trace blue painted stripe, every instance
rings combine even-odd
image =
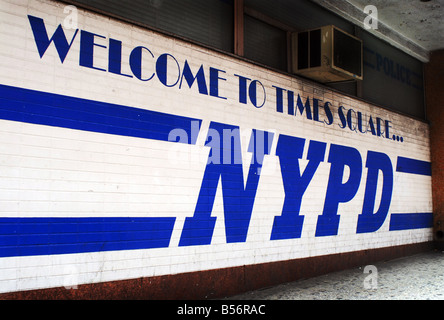
[[[398,157],[396,171],[399,172],[422,175],[431,176],[431,164],[430,162],[424,161],[408,158],[402,157]]]
[[[397,213],[391,214],[389,231],[403,230],[425,228],[429,228],[433,226],[433,213],[429,212],[424,213]],[[427,176],[431,176],[431,164],[430,162],[413,159],[412,158],[398,157],[396,171],[399,172],[413,174],[423,175]]]
[[[65,217],[61,218],[49,217],[40,218],[36,217],[29,218],[0,218],[0,257],[67,254],[78,253],[123,250],[146,249],[168,247],[176,218],[166,217],[108,217],[104,218],[90,217],[83,217],[79,218]]]
[[[8,86],[0,85],[0,119],[52,126],[102,133],[166,141],[172,129],[184,129],[189,138],[187,143],[195,144],[197,137],[197,132],[192,132],[200,129],[201,120],[142,109],[78,98]]]
[[[62,254],[119,250],[126,250],[168,247],[175,221],[174,217],[115,218],[109,217],[97,218],[93,217],[71,218],[4,218],[0,219],[0,257]],[[109,134],[167,141],[171,130],[182,129],[188,134],[188,141],[180,140],[184,143],[195,144],[201,120],[125,106],[13,87],[0,84],[0,119],[8,120]]]
[[[391,214],[389,230],[391,231],[412,229],[429,228],[433,226],[433,212],[426,212],[424,213],[397,213]]]

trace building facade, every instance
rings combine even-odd
[[[25,298],[214,298],[429,249],[434,238],[430,127],[425,116],[422,63],[333,17],[335,24],[364,39],[364,81],[326,85],[289,73],[288,29],[268,47],[254,38],[276,33],[275,26],[310,29],[319,25],[292,26],[283,18],[261,17],[261,8],[235,1],[215,1],[215,12],[203,10],[202,17],[214,17],[203,35],[172,14],[175,25],[162,16],[162,1],[153,1],[125,16],[124,4],[115,9],[93,1],[65,2],[45,0],[1,1],[1,31],[0,180],[0,297],[8,299]],[[152,27],[130,15],[158,10]],[[226,39],[225,31],[216,36],[225,23],[234,26]],[[281,57],[266,51],[280,48]],[[230,13],[241,10],[244,20]],[[318,7],[320,24],[325,13]],[[168,12],[187,10],[176,6]]]

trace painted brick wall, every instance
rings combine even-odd
[[[0,120],[0,292],[8,292],[174,274],[310,257],[430,241],[432,237],[430,218],[432,210],[429,134],[428,126],[424,123],[335,92],[314,83],[285,75],[173,38],[79,9],[77,27],[65,27],[65,4],[53,1],[21,0],[1,1],[0,12],[1,97]],[[384,198],[389,196],[389,210],[376,231],[356,233],[366,193],[375,214]],[[316,153],[320,160],[302,197],[293,195],[298,186],[294,179],[307,172]],[[389,161],[390,174],[378,169],[379,160],[369,175],[369,152]],[[256,149],[249,145],[253,129],[269,132],[268,140],[255,139]],[[279,230],[273,227],[275,218],[282,215],[286,198],[289,208]],[[309,100],[311,117],[298,109],[298,96],[304,105]],[[225,148],[216,156],[223,141],[234,141],[238,147]],[[326,235],[318,230],[320,216],[332,218],[325,219]],[[293,230],[298,217],[304,217],[299,236]],[[186,65],[195,78],[191,86],[184,76]],[[216,162],[223,159],[224,152],[233,158],[222,166]],[[365,134],[358,131],[358,115],[362,116]],[[385,173],[392,183],[384,190]],[[331,209],[326,197],[338,202]],[[252,150],[260,161],[252,161]],[[301,199],[299,211],[294,203]],[[337,229],[332,221],[339,217]],[[320,114],[314,115],[316,103]],[[229,134],[217,137],[217,132]]]

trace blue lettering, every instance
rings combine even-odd
[[[228,99],[225,97],[219,96],[219,80],[223,80],[226,81],[226,79],[219,76],[219,72],[225,73],[225,71],[210,67],[210,96],[217,97],[223,99]]]
[[[340,203],[344,203],[350,201],[355,195],[359,187],[362,173],[362,161],[361,156],[358,150],[354,148],[332,144],[330,148],[329,157],[328,161],[331,165],[326,195],[323,212],[318,218],[316,232],[316,237],[323,236],[337,235],[340,217],[337,213],[338,209]],[[347,182],[342,183],[345,166],[349,166],[350,172]]]
[[[406,83],[409,85],[413,84],[411,82],[410,74],[411,76],[411,72],[407,67],[406,69]]]
[[[334,124],[333,123],[334,119],[333,118],[333,114],[330,108],[331,103],[330,102],[326,102],[324,105],[324,110],[328,120],[328,123],[325,119],[324,122],[328,125]]]
[[[1,118],[5,120],[115,135],[189,144],[195,144],[200,130],[201,120],[113,104],[0,85],[0,95],[4,98],[0,102]],[[184,246],[211,244],[216,218],[211,216],[217,188],[221,182],[225,222],[226,243],[245,242],[248,231],[264,158],[269,154],[274,135],[269,132],[253,129],[247,151],[253,154],[245,184],[243,168],[239,127],[211,121],[205,147],[210,147],[210,156],[204,172],[201,187],[193,216],[186,218],[179,245]],[[176,218],[122,218],[116,217],[90,218],[6,218],[1,219],[0,224],[5,230],[4,241],[11,245],[4,250],[3,256],[53,254],[168,247]],[[300,238],[305,216],[301,214],[301,203],[304,195],[326,153],[326,143],[313,140],[309,142],[307,157],[308,162],[302,173],[299,162],[302,158],[306,139],[280,134],[275,154],[279,158],[285,198],[280,216],[275,216],[270,236],[271,240]],[[355,196],[361,182],[362,170],[361,154],[355,148],[332,144],[329,153],[330,170],[323,211],[318,217],[315,237],[337,235],[340,220],[339,205],[351,201]],[[378,231],[387,219],[393,193],[394,171],[390,158],[384,153],[368,151],[366,160],[367,176],[361,212],[357,218],[356,234]],[[74,225],[80,225],[70,237],[72,246],[62,246],[47,241],[40,246],[24,246],[17,243],[32,243],[35,239],[19,233],[16,227],[22,220],[35,228],[53,228],[50,234],[64,233]],[[433,227],[433,212],[417,211],[390,213],[389,231]],[[399,174],[431,176],[431,162],[398,156],[395,170]],[[105,240],[100,247],[95,243],[85,248],[83,240],[92,236],[88,226],[92,223],[99,229],[110,230],[117,227],[119,234],[93,235],[94,239]],[[141,230],[146,241],[127,243],[128,231]],[[378,185],[382,185],[379,205],[376,204]]]
[[[307,157],[309,161],[302,175],[300,172],[299,161],[302,157],[305,141],[305,139],[288,136],[280,134],[276,151],[276,155],[279,157],[284,188],[285,198],[281,216],[275,216],[271,237],[271,240],[283,239],[300,238],[304,219],[299,213],[303,196],[319,165],[324,159],[326,143],[315,141],[311,141],[310,143]]]
[[[390,123],[392,121],[386,120],[385,121],[385,137],[389,139],[390,139],[390,135],[389,130],[391,128]]]
[[[122,50],[122,42],[111,38],[109,40],[109,53],[108,70],[109,72],[128,77],[132,78],[132,76],[130,75],[125,74],[121,73]]]
[[[353,113],[357,114],[356,113],[353,109],[349,109],[347,113],[347,118],[348,126],[351,131],[356,131],[356,127],[357,126],[353,125],[352,113]]]
[[[203,245],[210,244],[216,221],[216,217],[211,217],[214,201],[219,180],[221,180],[224,211],[226,239],[227,243],[240,242],[245,242],[249,225],[263,161],[264,155],[269,154],[273,137],[272,133],[261,131],[253,129],[248,149],[253,155],[248,174],[246,185],[244,183],[242,163],[225,163],[227,160],[207,163],[203,178],[202,183],[193,217],[186,218],[182,232],[179,246]],[[221,137],[227,129],[233,133],[229,138],[235,140],[235,144],[240,145],[239,127],[214,122],[210,122],[210,129],[216,130]],[[241,153],[240,148],[230,149],[231,159],[241,159]],[[222,143],[219,138],[219,144],[212,143],[211,149],[223,150],[227,147],[226,143]]]
[[[362,114],[363,113],[359,112],[357,114],[357,120],[358,124],[357,124],[359,132],[364,133],[366,133],[366,130],[363,130],[363,125]]]
[[[286,89],[279,88],[281,87],[273,86],[276,90],[276,111],[282,113],[283,113],[283,91]]]
[[[250,79],[239,75],[235,74],[235,76],[239,77],[239,103],[247,104],[247,80],[251,80]]]
[[[372,117],[370,115],[369,117],[367,131],[368,133],[369,131],[373,134],[371,135],[376,135],[376,132]],[[370,127],[370,131],[369,129]]]
[[[405,77],[403,73],[404,73],[406,69],[404,68],[406,67],[402,66],[398,69],[400,69],[399,72],[399,76],[401,80],[402,83],[406,82],[405,81]]]
[[[368,169],[366,185],[362,213],[358,216],[357,233],[365,233],[377,231],[381,227],[385,220],[388,213],[391,201],[393,188],[393,169],[390,158],[385,154],[376,152],[368,151],[367,156],[366,166]],[[375,214],[374,211],[377,187],[379,172],[381,170],[383,178],[382,194],[379,208]]]
[[[312,117],[310,103],[308,96],[306,100],[305,107],[303,104],[301,100],[301,98],[299,94],[298,95],[297,102],[297,106],[301,115],[303,114],[304,108],[305,110],[307,119],[312,120]]]
[[[210,151],[193,217],[186,218],[179,245],[184,246],[210,244],[217,218],[211,216],[217,188],[221,181],[227,243],[244,242],[246,239],[264,158],[270,153],[273,133],[252,129],[248,150],[253,155],[245,184],[244,179],[239,127],[211,121],[205,145]],[[78,100],[30,91],[7,89],[5,85],[2,90],[11,96],[13,92],[27,99],[24,107],[11,97],[2,107],[5,111],[2,116],[5,120],[17,121],[111,134],[195,144],[200,127],[200,120],[191,119],[121,106]],[[198,93],[224,99],[220,92],[220,82],[228,80],[223,78],[224,70],[209,67],[209,78],[206,79],[203,64],[194,74],[186,59],[182,69],[174,55],[163,53],[154,62],[154,54],[147,48],[142,46],[134,47],[129,56],[129,67],[132,74],[122,72],[122,42],[109,37],[108,46],[100,44],[106,37],[80,29],[80,41],[79,65],[90,68],[144,81],[150,81],[155,75],[164,86],[172,87],[179,83],[181,89],[184,79],[189,88],[197,83]],[[275,155],[279,158],[285,196],[281,214],[275,215],[270,240],[300,238],[304,220],[301,210],[302,199],[320,164],[325,159],[326,143],[313,140],[309,142],[307,157],[308,163],[302,173],[299,163],[303,156],[306,139],[280,134]],[[317,218],[316,237],[337,235],[340,220],[339,205],[351,201],[357,193],[362,177],[362,159],[358,149],[332,144],[327,161],[331,164],[323,211]],[[386,220],[392,199],[394,177],[391,159],[385,154],[368,150],[366,163],[367,177],[362,208],[356,227],[356,233],[376,232]],[[319,99],[313,98],[313,111],[309,97],[304,101],[298,93],[296,101],[293,91],[274,86],[276,90],[276,112],[284,113],[284,91],[287,91],[287,111],[289,115],[305,114],[307,119],[330,125],[334,123],[331,103],[327,102],[322,106]],[[27,15],[41,60],[53,42],[61,63],[65,60],[79,30],[71,31],[72,38],[68,40],[61,24],[56,28],[52,36],[48,35],[43,18]],[[391,122],[377,117],[374,122],[371,116],[340,106],[338,110],[339,127],[392,139],[390,132]],[[264,106],[266,99],[266,91],[262,82],[235,74],[239,79],[239,103],[247,104],[248,100],[257,108]],[[390,230],[430,227],[431,212],[416,213],[391,213]],[[386,57],[376,54],[376,69],[397,80],[410,85],[415,73]],[[430,162],[398,157],[396,172],[431,176]],[[108,48],[108,61],[102,69],[94,65],[94,51]],[[62,109],[40,103],[34,103],[35,98],[45,102],[48,97],[65,102]],[[164,233],[170,237],[175,218],[167,218]],[[142,58],[150,59],[152,71],[142,70]],[[378,181],[382,177],[381,203],[376,204]],[[320,117],[319,110],[323,107],[326,118]],[[148,219],[148,226],[152,229],[154,220]],[[402,137],[393,135],[393,139],[402,141]],[[53,218],[40,220],[50,224]],[[100,110],[106,107],[108,116]],[[347,179],[346,171],[346,165],[350,171]],[[167,242],[162,242],[161,246],[168,246]],[[88,112],[88,119],[78,120],[85,117]]]
[[[130,68],[135,77],[142,81],[148,81],[152,79],[154,77],[155,73],[153,72],[150,77],[146,78],[142,78],[142,51],[145,50],[150,54],[153,59],[155,57],[154,56],[151,51],[147,48],[142,46],[137,46],[139,47],[134,48],[131,53],[129,59]]]
[[[383,65],[383,58],[380,54],[376,53],[377,67],[377,71],[380,71],[381,66]]]
[[[319,122],[324,122],[319,120],[319,100],[315,98],[313,98],[313,117],[314,121]]]
[[[343,129],[344,128],[347,126],[347,120],[346,118],[343,110],[346,109],[342,106],[340,106],[338,110],[338,114],[341,122],[339,125],[339,127]]]
[[[382,121],[384,120],[380,119],[382,118],[376,117],[376,128],[377,136],[383,136],[381,135],[385,132],[384,131],[382,128]]]
[[[289,90],[287,92],[287,96],[288,114],[290,115],[294,115],[294,92]],[[302,115],[302,110],[301,113]]]
[[[179,81],[180,75],[180,68],[179,64],[175,58],[175,57],[170,54],[165,53],[161,55],[160,55],[156,62],[156,73],[158,78],[161,83],[167,87],[172,87],[176,85]],[[168,61],[170,56],[173,59],[176,64],[178,70],[178,74],[177,78],[174,83],[170,84],[169,85],[167,77],[168,71]]]
[[[260,108],[265,104],[266,98],[266,94],[265,89],[261,82],[257,80],[253,80],[248,87],[248,95],[251,102],[256,108]],[[251,79],[235,74],[239,79],[239,102],[245,104],[247,103],[247,81]],[[257,85],[261,85],[264,96],[263,102],[259,105],[257,99]]]
[[[384,57],[384,61],[383,66],[384,72],[387,76],[390,75],[390,63],[391,59],[390,61],[387,57]]]
[[[106,38],[103,36],[99,35],[82,30],[81,31],[80,46],[79,65],[85,67],[103,71],[107,71],[102,68],[94,67],[93,59],[94,45],[102,48],[106,48],[105,46],[97,44],[94,41],[96,36],[100,38]]]
[[[261,82],[257,80],[255,80],[251,82],[249,86],[249,94],[250,100],[252,103],[256,108],[260,108],[265,104],[266,98],[266,94],[265,89]],[[259,105],[257,101],[257,87],[258,83],[262,88],[264,96],[263,102]]]
[[[48,47],[53,42],[55,46],[59,56],[61,63],[63,63],[67,55],[78,32],[77,28],[69,44],[60,23],[50,40],[48,37],[43,19],[29,15],[28,14],[28,18],[33,32],[34,38],[40,57],[42,58]]]
[[[189,87],[191,88],[195,80],[196,81],[197,81],[199,92],[201,94],[208,95],[208,92],[205,77],[203,66],[204,65],[201,65],[195,77],[193,75],[186,59],[184,66],[182,76],[180,82],[179,88],[183,87],[182,86],[182,82],[184,77]]]

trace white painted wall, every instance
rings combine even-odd
[[[0,257],[0,292],[6,292],[171,274],[293,259],[430,241],[432,237],[431,228],[389,231],[390,213],[432,212],[431,177],[396,172],[397,156],[430,161],[428,126],[424,123],[343,95],[316,84],[271,71],[228,56],[147,30],[78,9],[78,28],[105,37],[96,39],[96,43],[107,46],[109,37],[123,42],[122,72],[129,74],[128,56],[134,47],[143,46],[148,47],[156,58],[165,53],[173,54],[182,69],[186,59],[194,74],[202,64],[207,78],[210,67],[222,70],[218,94],[226,99],[199,94],[196,86],[166,87],[155,77],[147,82],[107,72],[79,66],[80,33],[76,37],[65,60],[62,64],[53,43],[40,59],[27,15],[43,18],[49,36],[66,17],[65,4],[44,0],[0,0],[0,84],[201,119],[202,125],[195,146],[6,120],[0,120],[0,217],[177,217],[169,247],[164,248],[49,255]],[[223,211],[222,190],[219,184],[212,214],[217,220],[211,245],[178,247],[185,218],[193,216],[209,152],[204,145],[211,120],[237,126],[241,128],[244,176],[247,177],[251,154],[247,150],[251,129],[269,130],[275,133],[270,155],[266,155],[258,187],[246,242],[226,243]],[[362,209],[367,169],[363,168],[360,187],[352,200],[339,205],[340,224],[337,236],[314,237],[318,216],[322,213],[330,169],[327,159],[331,143],[355,148],[360,152],[364,166],[368,150],[385,153],[390,157],[394,172],[393,194],[389,214],[381,228],[377,232],[356,234],[357,219]],[[304,156],[306,160],[309,139],[327,143],[326,154],[303,197],[301,212],[305,217],[301,238],[269,241],[274,218],[280,215],[285,195],[276,146],[280,133],[306,139]],[[284,113],[276,112],[276,91],[274,85],[307,98],[330,102],[335,122],[330,125],[309,120],[299,114],[293,116],[286,114],[286,98],[284,98]],[[402,142],[340,128],[337,109],[341,106],[390,121],[393,134],[404,137]],[[266,101],[262,108],[239,102],[239,79],[235,74],[261,81],[266,91]],[[94,63],[99,68],[107,68],[108,50],[95,46]],[[75,30],[64,29],[67,38],[71,39]],[[170,79],[178,76],[171,67]]]

